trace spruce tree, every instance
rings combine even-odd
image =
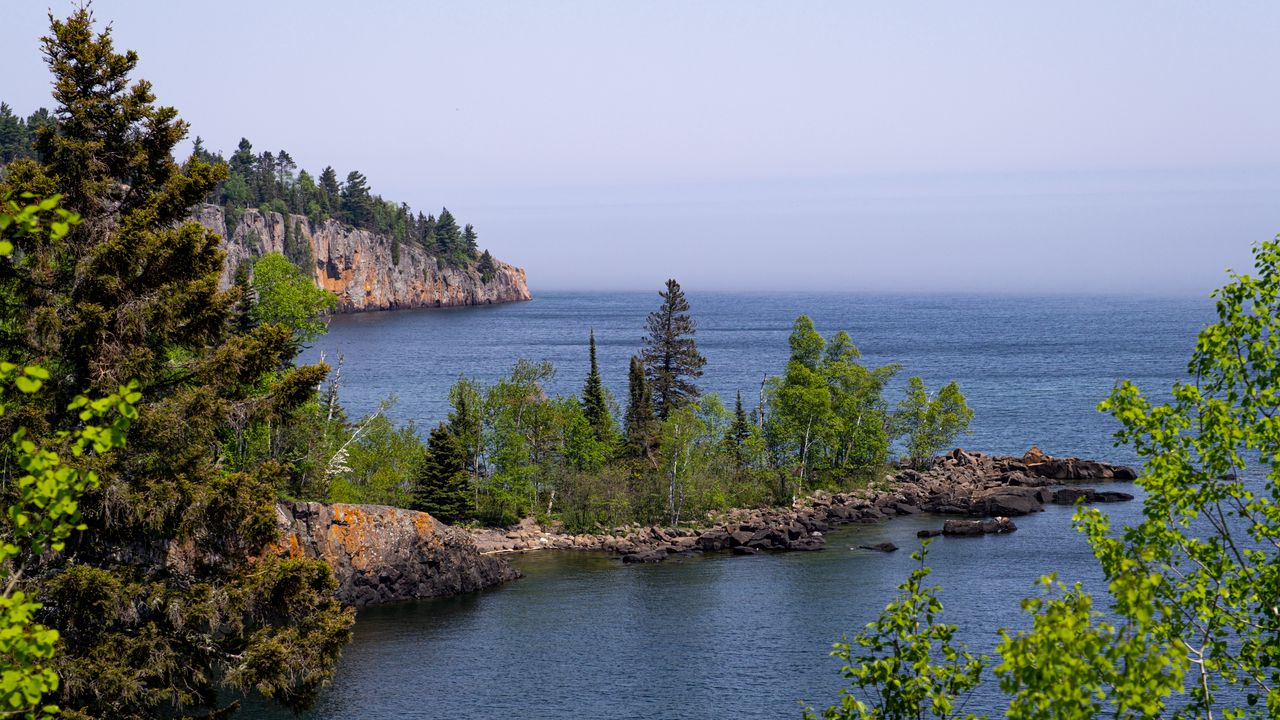
[[[462,445],[444,423],[440,423],[431,432],[428,440],[426,458],[416,478],[413,493],[413,508],[429,513],[445,523],[452,523],[468,518],[471,513],[469,478],[466,469],[466,456]]]
[[[340,197],[341,191],[335,170],[330,166],[326,166],[320,174],[318,184],[321,200],[321,206],[327,216],[332,217],[337,214],[340,208]]]
[[[472,224],[468,223],[464,229],[463,235],[466,254],[470,257],[475,257],[478,251],[478,235]]]
[[[648,332],[644,340],[645,346],[641,355],[654,400],[657,417],[664,420],[676,409],[699,397],[701,391],[692,381],[701,376],[706,359],[698,352],[694,338],[696,326],[689,314],[689,305],[677,281],[669,278],[665,289],[658,294],[664,300],[659,310],[650,313],[646,322]]]
[[[371,196],[366,177],[362,173],[353,170],[348,175],[341,191],[341,206],[344,218],[348,223],[365,229],[373,218],[374,202]]]
[[[747,442],[751,436],[752,432],[750,421],[743,405],[741,390],[737,394],[733,421],[726,434],[726,442],[735,459],[738,469],[742,470],[747,464]]]
[[[607,393],[603,384],[598,365],[596,344],[593,329],[589,335],[589,352],[590,366],[589,373],[585,382],[582,397],[583,412],[597,440],[603,443],[611,443],[614,436],[614,421],[609,410]]]
[[[276,550],[275,502],[293,470],[283,458],[245,460],[228,450],[247,424],[281,426],[290,423],[327,373],[324,365],[293,367],[295,345],[288,329],[272,324],[237,328],[234,292],[219,290],[223,259],[218,236],[190,220],[190,213],[225,176],[225,167],[194,159],[179,167],[171,153],[188,129],[172,108],[157,106],[148,83],[130,80],[137,56],[113,50],[110,27],[95,35],[90,11],[82,6],[66,21],[53,20],[42,47],[53,74],[57,121],[39,132],[40,164],[24,159],[9,166],[0,193],[62,194],[64,206],[84,219],[61,241],[21,243],[21,261],[0,265],[0,359],[42,365],[52,373],[47,389],[0,418],[0,435],[8,437],[17,421],[40,431],[70,430],[64,412],[75,393],[104,394],[133,379],[143,395],[126,447],[95,463],[101,485],[80,503],[86,530],[55,556],[42,558],[35,588],[49,610],[43,621],[59,631],[59,695],[50,699],[76,718],[222,717],[235,707],[226,690],[254,690],[295,710],[305,708],[331,674],[353,618],[331,597],[337,583],[322,561],[280,557]]]
[[[656,436],[656,422],[652,397],[641,360],[633,355],[630,364],[628,382],[628,404],[625,416],[625,431],[628,454],[634,457],[646,457],[652,451]]]
[[[453,258],[463,246],[464,239],[456,220],[447,208],[442,208],[442,212],[435,224],[432,232],[436,253],[441,257],[449,259]]]
[[[493,279],[496,271],[496,264],[490,252],[486,249],[481,255],[477,265],[477,269],[480,273],[483,282],[488,282]]]

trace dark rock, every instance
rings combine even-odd
[[[935,537],[939,536],[943,534],[943,530],[936,530],[924,529],[917,532],[916,535],[917,538],[928,538]]]
[[[736,547],[746,545],[752,539],[754,532],[741,529],[729,534],[728,539],[728,543],[730,547]]]
[[[730,535],[722,530],[712,530],[704,533],[697,538],[697,544],[704,552],[714,552],[728,547],[730,542]]]
[[[941,534],[951,536],[974,536],[986,534],[1001,534],[1016,531],[1016,525],[1007,518],[1002,517],[982,520],[968,520],[952,519],[946,520]]]
[[[656,550],[643,551],[623,556],[622,561],[629,564],[640,564],[661,562],[667,558],[668,553],[663,550],[660,549]]]
[[[759,553],[759,550],[751,547],[739,545],[733,548],[733,553],[736,555],[755,555]]]
[[[880,552],[893,552],[899,549],[893,542],[882,542],[882,543],[859,545],[859,549],[863,549]]]

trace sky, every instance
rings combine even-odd
[[[1249,269],[1251,244],[1280,233],[1280,92],[1279,4],[1267,2],[757,2],[746,0],[687,2],[472,2],[280,0],[158,1],[96,0],[94,15],[113,25],[117,46],[139,52],[138,76],[151,81],[161,102],[175,106],[209,148],[230,153],[244,136],[259,150],[287,149],[303,169],[361,170],[383,197],[429,211],[448,206],[499,257],[527,269],[532,289],[655,289],[669,276],[691,289],[1044,293],[1203,294],[1222,283],[1225,268]],[[46,7],[64,16],[73,6],[64,0],[12,0],[0,30],[0,97],[22,114],[49,103],[49,79],[37,43],[47,27]]]

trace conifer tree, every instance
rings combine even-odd
[[[646,321],[647,331],[642,357],[654,402],[657,417],[664,420],[676,409],[699,397],[701,391],[692,381],[701,376],[706,359],[698,352],[694,338],[696,326],[689,314],[689,305],[677,281],[669,278],[665,289],[658,294],[664,300],[659,310],[650,313]]]
[[[461,231],[454,217],[447,208],[443,208],[441,213],[433,228],[433,235],[435,250],[440,257],[451,258],[462,248],[464,241]]]
[[[469,223],[465,226],[463,234],[466,254],[470,257],[475,257],[478,251],[478,235],[472,224]]]
[[[358,227],[367,227],[369,222],[373,219],[374,200],[371,196],[366,177],[362,173],[353,170],[348,175],[341,191],[341,203],[342,211],[347,222]]]
[[[614,436],[614,420],[609,410],[607,392],[603,384],[598,365],[596,344],[593,329],[589,336],[589,352],[590,366],[589,373],[585,382],[582,397],[583,412],[597,440],[603,443],[611,443]]]
[[[628,453],[635,457],[645,457],[651,453],[656,437],[657,423],[655,418],[653,401],[646,377],[643,364],[638,357],[632,356],[630,364],[628,383],[628,404],[625,416],[625,431]]]
[[[733,456],[740,471],[747,465],[748,457],[747,441],[751,438],[752,432],[750,421],[743,405],[741,390],[737,394],[733,421],[726,434],[726,442]]]
[[[477,267],[483,282],[488,282],[494,277],[496,270],[496,264],[490,252],[486,249],[481,255]]]
[[[340,195],[341,191],[335,170],[330,166],[326,166],[320,174],[318,184],[321,196],[321,205],[326,214],[332,217],[337,214],[340,206]]]
[[[440,423],[430,433],[425,461],[416,479],[413,492],[414,509],[427,512],[446,523],[452,523],[468,518],[471,513],[470,485],[466,467],[465,451],[459,441],[449,430],[445,423]]]
[[[276,496],[292,469],[280,460],[237,461],[224,450],[241,422],[287,424],[327,373],[324,365],[293,367],[294,342],[288,329],[272,324],[239,329],[233,312],[236,292],[218,290],[223,259],[218,236],[190,220],[189,210],[207,197],[227,171],[196,158],[179,167],[171,153],[188,129],[172,108],[157,106],[147,82],[129,80],[138,56],[114,51],[109,27],[95,34],[91,12],[82,6],[65,21],[54,20],[42,46],[53,74],[57,123],[43,126],[38,136],[41,164],[22,159],[9,167],[0,193],[62,194],[64,205],[84,219],[59,241],[19,244],[21,261],[0,265],[0,359],[40,363],[50,371],[49,391],[0,418],[0,435],[10,436],[15,417],[40,430],[73,430],[63,416],[74,393],[104,394],[134,379],[140,384],[138,416],[126,447],[96,466],[101,486],[81,501],[85,529],[56,557],[42,558],[38,589],[50,612],[45,622],[60,632],[58,705],[77,719],[226,716],[235,707],[225,689],[254,690],[293,709],[305,708],[330,676],[353,617],[333,600],[333,572],[321,561],[283,558],[273,552]]]

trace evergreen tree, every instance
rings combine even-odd
[[[589,347],[590,369],[583,389],[582,400],[583,412],[594,433],[596,439],[603,443],[611,443],[614,436],[614,419],[610,413],[607,392],[603,384],[598,365],[596,344],[593,329],[589,336]]]
[[[468,257],[475,257],[478,251],[478,235],[472,224],[468,223],[464,229],[463,238],[464,236],[465,251]]]
[[[664,420],[676,409],[699,396],[701,390],[691,381],[701,376],[706,359],[698,352],[694,338],[696,326],[689,314],[689,305],[677,281],[670,279],[666,282],[666,289],[658,294],[664,300],[660,309],[649,314],[646,324],[648,332],[644,340],[646,345],[641,354],[653,396],[657,417]]]
[[[31,156],[31,142],[26,123],[12,112],[11,107],[6,103],[0,102],[0,166],[3,166],[19,158]]]
[[[24,159],[9,166],[1,192],[62,193],[65,207],[82,215],[83,222],[57,241],[16,243],[24,261],[0,267],[0,360],[43,363],[51,375],[48,390],[0,418],[0,435],[10,436],[15,419],[47,431],[76,429],[63,416],[76,391],[102,396],[135,379],[142,395],[127,447],[94,463],[101,484],[81,501],[85,530],[55,556],[42,558],[38,582],[60,643],[58,705],[76,718],[223,717],[233,709],[224,689],[254,690],[293,709],[305,708],[330,676],[353,617],[331,597],[336,586],[330,569],[321,561],[285,558],[274,552],[276,498],[292,470],[280,460],[237,461],[225,451],[243,422],[288,424],[327,373],[324,365],[293,367],[294,341],[288,329],[267,323],[237,334],[233,309],[236,293],[218,290],[223,259],[218,236],[190,220],[189,212],[225,177],[226,168],[194,160],[180,167],[171,154],[188,129],[172,108],[156,106],[149,84],[129,80],[138,57],[113,50],[110,27],[95,35],[91,13],[83,6],[65,21],[54,20],[42,46],[53,74],[57,121],[39,131],[40,164]],[[0,462],[12,467],[16,459],[0,449]]]
[[[433,229],[433,236],[435,248],[438,255],[447,259],[452,259],[464,248],[464,239],[461,231],[454,217],[447,208],[442,208],[442,212]]]
[[[477,269],[480,273],[483,282],[488,282],[494,277],[496,270],[496,264],[490,252],[486,249],[481,255],[477,265]]]
[[[635,457],[645,457],[651,454],[656,439],[657,423],[654,413],[653,401],[642,362],[638,357],[633,356],[630,363],[628,383],[628,404],[625,416],[625,431],[628,453]]]
[[[331,166],[326,166],[320,174],[318,183],[321,196],[321,205],[326,215],[331,217],[337,214],[340,208],[340,189],[336,173]]]
[[[373,217],[374,202],[369,190],[366,177],[358,171],[351,171],[348,175],[341,191],[341,208],[345,219],[350,223],[358,227],[367,227]]]
[[[471,516],[470,484],[465,465],[465,450],[444,423],[440,423],[431,432],[428,440],[426,458],[416,478],[413,493],[413,509],[427,512],[446,523],[453,523]]]
[[[252,145],[247,138],[241,138],[236,151],[229,160],[229,168],[231,173],[238,175],[247,180],[255,174],[256,158],[252,151]]]
[[[726,443],[735,460],[739,471],[745,468],[749,459],[747,443],[752,435],[752,426],[743,405],[741,390],[737,394],[733,421],[726,434]]]

